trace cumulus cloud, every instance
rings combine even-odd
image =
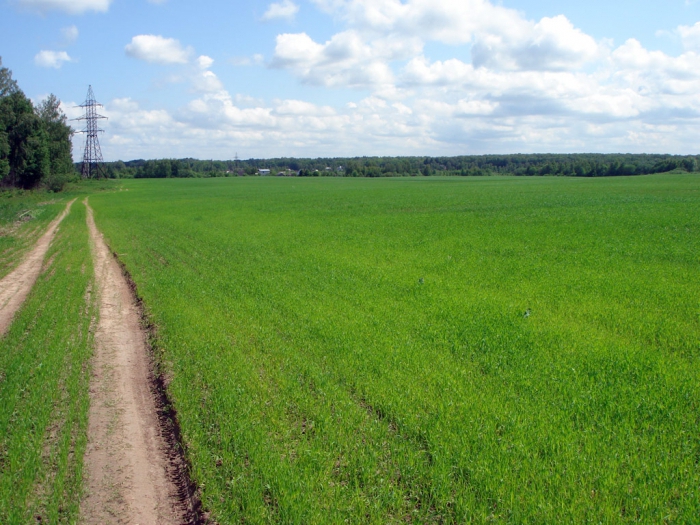
[[[299,10],[299,6],[290,0],[282,0],[282,2],[270,4],[267,10],[262,17],[262,21],[267,21],[279,19],[293,20]]]
[[[108,10],[112,0],[17,0],[17,4],[22,7],[40,13],[45,13],[51,11],[60,11],[74,15],[84,13],[88,11],[105,12]]]
[[[131,57],[152,63],[167,64],[183,64],[188,62],[193,52],[191,48],[184,48],[177,39],[169,38],[165,38],[159,35],[138,35],[133,37],[131,42],[125,46],[125,50],[126,54]]]
[[[298,100],[282,100],[277,102],[274,112],[279,115],[296,116],[332,116],[336,114],[335,110],[329,106],[318,106],[309,102]]]
[[[201,69],[209,69],[213,64],[214,60],[210,57],[205,55],[202,55],[198,57],[196,61],[198,65]]]
[[[676,31],[676,32],[681,38],[683,45],[686,50],[700,51],[700,22],[698,22],[692,26],[679,26]]]
[[[365,32],[374,32],[379,34],[398,33],[407,36],[416,36],[426,40],[432,40],[454,45],[469,43],[480,33],[497,34],[513,33],[522,35],[527,32],[530,25],[517,11],[492,4],[487,0],[442,0],[438,2],[430,0],[408,0],[404,3],[399,0],[313,0],[315,4],[328,13],[347,22],[349,25]]]
[[[692,97],[700,92],[700,56],[692,51],[684,53],[676,57],[672,57],[660,51],[650,51],[644,48],[640,42],[635,39],[630,39],[624,44],[612,52],[611,57],[616,70],[614,75],[618,83],[636,91],[641,94],[658,101],[664,100],[668,102],[671,97],[683,95]]]
[[[358,87],[381,86],[387,94],[394,79],[392,63],[414,59],[421,55],[426,43],[435,42],[464,47],[470,51],[472,67],[509,71],[556,71],[575,70],[604,56],[607,50],[594,39],[577,28],[564,16],[545,17],[538,22],[529,21],[516,11],[492,4],[485,0],[448,0],[437,2],[426,0],[409,0],[404,3],[398,0],[314,0],[319,7],[347,23],[351,28],[336,34],[324,43],[316,42],[306,33],[278,35],[271,67],[289,70],[306,83],[338,87]]]
[[[35,65],[42,67],[60,69],[63,63],[73,61],[66,51],[59,51],[41,50],[34,58]]]
[[[565,16],[558,16],[551,18],[546,17],[536,24],[524,24],[519,32],[480,33],[476,36],[472,51],[472,60],[475,66],[485,66],[510,70],[557,70],[576,69],[597,57],[599,53],[599,46],[593,38],[574,27]]]
[[[316,43],[306,33],[278,35],[271,67],[291,70],[307,83],[326,86],[361,87],[389,84],[393,81],[393,74],[389,66],[371,45],[366,43],[357,32],[351,30],[334,35],[332,39],[323,44]]]
[[[61,31],[63,37],[63,41],[65,45],[69,45],[73,43],[78,39],[79,33],[78,28],[74,25],[62,28]]]
[[[700,24],[675,29],[686,51],[674,56],[646,48],[633,38],[615,48],[608,40],[596,41],[557,12],[538,20],[528,20],[520,12],[483,0],[311,0],[318,7],[331,15],[340,29],[328,38],[320,39],[310,32],[279,33],[268,67],[291,74],[301,83],[333,88],[357,88],[355,99],[345,105],[332,107],[313,103],[314,98],[260,100],[247,93],[231,94],[212,70],[215,61],[207,55],[198,55],[175,40],[143,34],[131,41],[133,56],[153,62],[181,64],[174,72],[191,84],[191,100],[176,110],[145,109],[127,98],[113,101],[114,137],[112,145],[133,156],[169,156],[226,157],[233,143],[238,151],[250,156],[283,156],[449,154],[548,151],[664,151],[680,153],[696,150],[696,130],[700,117]],[[263,62],[262,55],[227,60],[238,67]],[[437,46],[444,59],[435,61],[429,57]],[[291,2],[271,4],[277,9]]]
[[[224,86],[216,74],[208,69],[213,65],[214,61],[211,57],[204,55],[200,55],[194,62],[197,70],[191,73],[189,77],[191,81],[192,87],[195,92],[206,93],[215,93],[224,90]]]
[[[192,91],[199,93],[215,93],[223,90],[224,86],[216,74],[210,70],[215,60],[207,55],[201,55],[193,59],[194,51],[191,47],[184,47],[177,39],[165,38],[159,35],[139,35],[132,38],[132,42],[125,47],[125,51],[128,56],[152,63],[182,65],[186,66],[181,74],[169,75],[167,82],[177,83],[189,81]]]
[[[222,82],[219,79],[213,72],[206,70],[208,71],[203,71],[193,77],[192,80],[193,90],[200,92],[218,92],[224,89]]]
[[[256,107],[252,108],[241,108],[236,105],[230,95],[226,91],[213,94],[207,94],[200,98],[191,101],[181,113],[181,117],[187,122],[205,129],[214,129],[222,127],[236,127],[260,129],[261,128],[273,128],[276,120],[271,115],[271,108]]]

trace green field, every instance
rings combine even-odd
[[[233,179],[124,182],[127,191],[90,197],[97,223],[134,278],[156,330],[155,343],[182,426],[183,438],[205,506],[220,523],[389,523],[393,522],[486,523],[689,523],[700,518],[700,365],[700,178],[695,174],[610,179],[526,178],[359,180],[336,179]]]
[[[77,523],[82,490],[82,460],[86,442],[89,372],[93,341],[91,326],[97,313],[92,299],[94,284],[92,261],[89,248],[84,206],[77,201],[62,223],[46,257],[43,272],[4,338],[0,339],[0,524]],[[65,207],[65,200],[52,206],[42,213],[54,215]],[[41,195],[37,193],[17,206],[31,208]],[[24,227],[38,234],[43,231],[42,224],[28,224]],[[11,227],[15,215],[9,214]]]

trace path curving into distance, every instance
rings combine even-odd
[[[69,212],[74,200],[73,198],[59,216],[50,223],[48,228],[19,266],[3,278],[0,282],[0,336],[5,334],[11,324],[15,314],[24,302],[41,272],[45,256],[59,226],[62,221]]]
[[[127,524],[134,525],[169,525],[189,522],[187,500],[181,496],[177,481],[177,473],[159,422],[156,397],[151,389],[151,366],[144,332],[141,327],[139,311],[127,280],[96,226],[92,210],[86,200],[88,229],[90,233],[99,303],[99,322],[95,335],[95,348],[90,385],[90,406],[88,428],[88,441],[84,462],[86,478],[86,493],[81,504],[82,522],[87,525]]]

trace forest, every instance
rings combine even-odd
[[[68,180],[75,177],[71,151],[71,139],[72,129],[67,123],[67,118],[60,109],[60,102],[54,95],[50,95],[35,107],[31,100],[22,92],[9,69],[4,67],[0,57],[0,186],[28,189],[43,186],[53,191],[61,191]]]
[[[496,175],[598,177],[640,175],[676,171],[695,172],[700,169],[700,156],[683,156],[664,154],[509,154],[505,155],[482,155],[443,157],[417,157],[291,158],[257,159],[220,161],[215,160],[173,159],[118,161],[105,164],[105,177],[112,178],[195,178],[259,175],[261,170],[270,170],[270,175],[289,176],[390,177],[446,175],[455,176],[483,176]]]

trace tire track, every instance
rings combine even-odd
[[[59,226],[61,222],[69,212],[74,200],[73,198],[59,216],[51,222],[48,228],[19,266],[11,272],[0,281],[0,336],[5,334],[11,324],[15,314],[24,302],[41,272],[45,256]]]
[[[177,467],[172,465],[168,444],[159,423],[156,394],[151,390],[152,374],[145,334],[140,325],[139,311],[128,283],[95,224],[92,210],[85,199],[88,226],[90,233],[99,301],[100,320],[95,335],[96,344],[90,388],[91,401],[88,428],[88,441],[84,463],[87,490],[81,505],[82,522],[87,525],[110,524],[171,525],[191,522],[190,511],[177,482]]]

